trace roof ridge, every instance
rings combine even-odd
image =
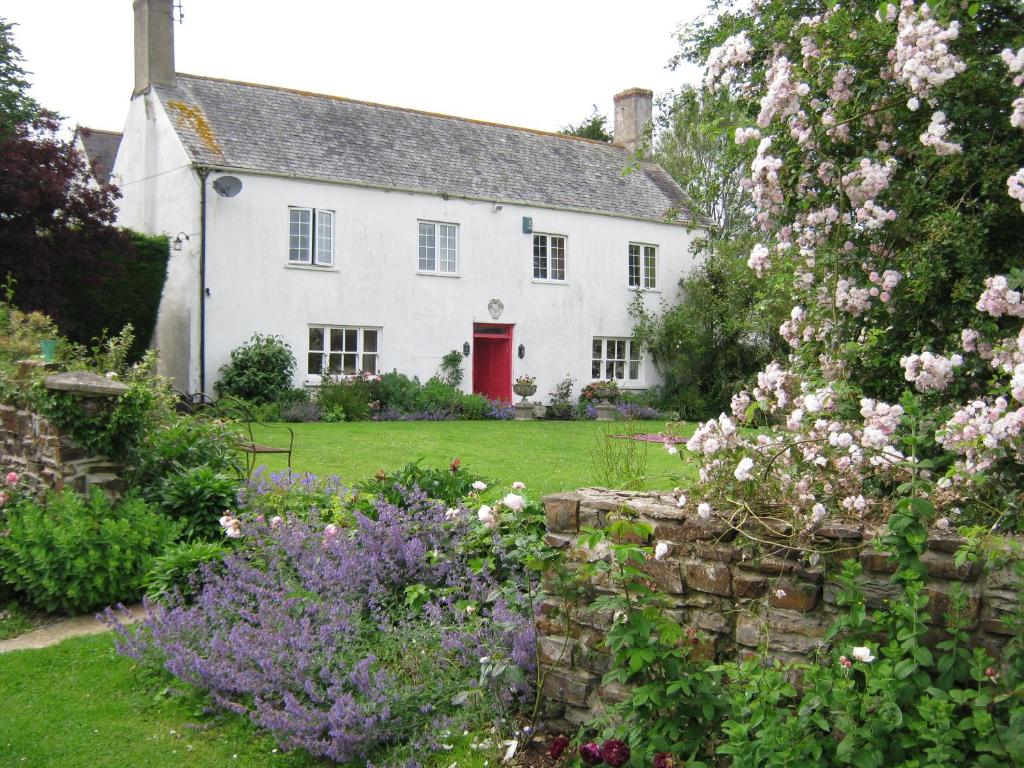
[[[101,133],[111,135],[123,135],[123,131],[116,131],[104,129],[99,129],[79,124],[77,124],[75,129],[76,131],[85,130],[94,133]]]
[[[177,76],[278,91],[303,96],[312,96],[372,107],[392,110],[432,117],[459,121],[481,125],[519,131],[561,139],[580,142],[610,148],[624,153],[626,150],[611,143],[574,135],[537,129],[430,111],[375,102],[281,86],[178,72]]]

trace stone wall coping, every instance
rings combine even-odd
[[[127,391],[128,387],[124,384],[88,371],[69,371],[51,375],[45,378],[45,385],[48,390],[66,391],[86,396],[117,397]]]

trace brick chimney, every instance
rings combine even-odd
[[[624,148],[631,154],[635,153],[640,143],[644,130],[652,120],[653,91],[647,89],[637,88],[632,88],[614,95],[614,111],[613,145]]]
[[[154,84],[173,85],[175,77],[173,20],[172,0],[134,0],[135,95],[145,92]]]

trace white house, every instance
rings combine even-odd
[[[581,383],[613,377],[624,387],[641,389],[658,382],[657,373],[630,340],[629,302],[639,290],[650,307],[675,299],[677,279],[691,267],[689,227],[694,227],[682,191],[663,169],[646,161],[624,174],[651,113],[651,92],[634,88],[615,97],[615,144],[292,90],[175,73],[171,0],[135,0],[136,86],[112,174],[123,193],[119,222],[143,232],[168,234],[175,242],[155,336],[164,369],[182,390],[209,392],[230,352],[256,332],[283,336],[298,359],[295,385],[316,384],[323,372],[397,371],[426,378],[436,373],[441,357],[453,349],[467,354],[465,388],[508,401],[514,377],[528,373],[538,378],[538,399],[568,373]]]

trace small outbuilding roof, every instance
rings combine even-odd
[[[275,87],[178,74],[174,86],[153,86],[194,164],[377,187],[588,211],[635,218],[694,223],[683,189],[658,165],[645,162],[626,174],[633,158],[623,149],[601,142],[545,132]]]
[[[122,133],[79,126],[76,131],[77,135],[81,141],[85,152],[87,161],[97,182],[104,184],[108,183],[121,139]]]

